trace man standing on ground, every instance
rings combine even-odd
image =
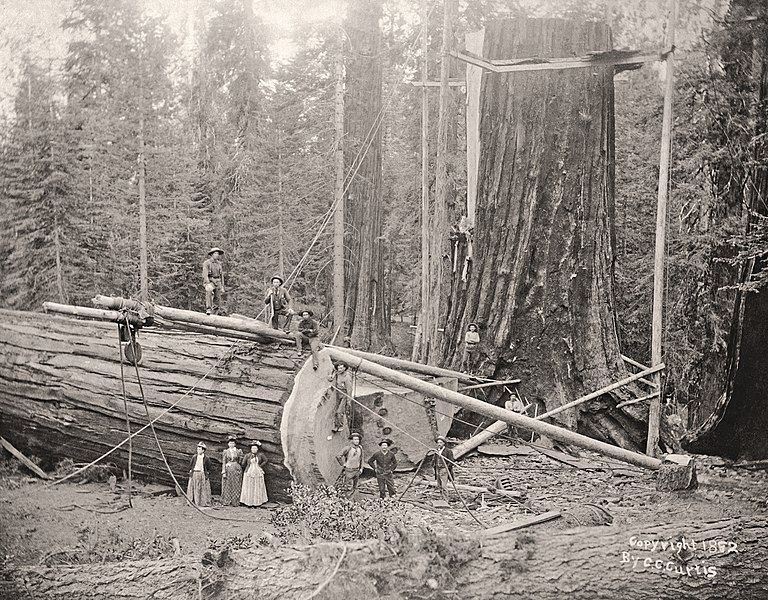
[[[294,335],[296,343],[298,357],[301,357],[304,341],[309,344],[312,354],[312,361],[313,369],[317,370],[319,366],[319,359],[318,355],[319,343],[319,324],[312,318],[314,313],[310,310],[303,310],[301,313],[301,319],[298,324],[298,328]]]
[[[351,498],[357,490],[360,476],[363,470],[363,451],[361,445],[361,434],[357,432],[352,432],[350,436],[351,445],[345,447],[337,458],[337,460],[342,467],[342,471],[337,481],[341,483],[340,489],[343,490],[347,498]],[[348,485],[351,488],[347,491]]]
[[[395,497],[394,472],[397,466],[397,460],[394,452],[390,450],[392,443],[391,439],[384,439],[379,442],[380,450],[373,454],[368,461],[368,464],[374,469],[376,476],[381,500],[385,498],[388,491],[390,498]]]
[[[211,314],[218,315],[220,310],[221,296],[224,292],[224,282],[222,265],[220,259],[224,252],[221,248],[215,247],[208,251],[209,258],[203,262],[203,278],[205,290],[206,314]]]
[[[284,281],[281,276],[274,275],[271,280],[271,284],[265,294],[264,302],[267,306],[270,315],[269,322],[272,328],[279,329],[279,315],[286,316],[286,320],[284,330],[287,334],[290,330],[290,324],[294,313],[292,299],[287,289],[283,285]]]
[[[446,438],[440,435],[437,439],[437,448],[433,451],[434,469],[435,480],[439,489],[441,494],[443,493],[443,485],[441,472],[444,468],[447,472],[447,477],[448,481],[454,481],[454,463],[455,459],[452,450],[446,446]]]

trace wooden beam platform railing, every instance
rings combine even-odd
[[[547,418],[596,398],[604,394],[639,380],[646,376],[663,370],[665,366],[663,363],[654,367],[648,367],[640,372],[608,385],[568,403],[535,417],[536,421]],[[506,430],[508,424],[503,421],[496,421],[484,430],[458,445],[453,450],[455,458],[459,458]]]
[[[550,70],[559,70],[600,66],[616,66],[628,68],[636,68],[646,63],[666,60],[668,52],[641,53],[637,51],[629,51],[617,50],[592,53],[581,57],[559,58],[550,58],[536,57],[500,60],[496,59],[487,59],[465,50],[452,52],[451,55],[460,60],[494,73],[526,72]]]
[[[481,401],[471,397],[436,385],[358,357],[336,348],[325,349],[333,360],[390,382],[408,387],[427,396],[439,399],[485,416],[491,417],[516,427],[527,429],[561,442],[574,445],[634,465],[654,470],[660,469],[661,460],[605,443],[557,426],[510,411]]]

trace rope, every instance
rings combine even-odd
[[[102,460],[116,451],[142,432],[150,427],[150,424],[145,425],[102,455],[93,461],[60,479],[48,483],[45,487],[57,485],[79,474],[98,463]],[[152,420],[151,423],[156,422],[172,410],[201,384],[219,365],[231,352],[240,343],[235,341],[228,349],[206,373],[196,382],[176,401]]]
[[[285,279],[286,283],[291,282],[288,286],[289,291],[293,283],[291,280],[297,278],[304,266],[308,256],[312,249],[332,218],[338,204],[346,194],[354,179],[361,167],[364,159],[375,137],[377,131],[381,128],[384,114],[388,111],[398,89],[403,83],[410,62],[414,59],[413,50],[419,39],[419,35],[415,35],[413,40],[407,49],[406,58],[400,69],[399,75],[374,119],[361,147],[356,154],[345,176],[346,183],[340,196],[334,200],[322,219],[321,225],[304,254],[289,275]],[[434,0],[429,11],[430,16],[438,1]],[[265,311],[267,307],[263,307],[256,319],[260,317]]]
[[[472,512],[469,508],[465,501],[463,497],[459,492],[457,487],[455,483],[455,477],[451,475],[450,471],[448,469],[447,460],[443,455],[439,453],[435,453],[435,455],[440,457],[444,467],[446,468],[446,474],[447,478],[451,481],[454,491],[459,498],[462,504],[467,511],[470,515],[479,525],[485,529],[488,527],[480,521]]]
[[[120,369],[122,393],[123,402],[125,414],[128,439],[128,505],[133,509],[132,498],[132,448],[131,429],[127,400],[124,373],[123,356],[120,333],[121,329],[120,324],[118,324],[118,349],[120,357]],[[136,360],[136,356],[134,353],[134,360]]]
[[[134,366],[138,385],[148,422],[150,428],[162,460],[176,487],[176,489],[194,509],[204,516],[218,520],[234,521],[239,522],[250,522],[246,520],[219,516],[207,513],[191,501],[180,485],[168,462],[158,437],[154,426],[154,422],[151,418],[147,401],[144,392],[138,367],[137,352],[135,344],[135,337],[131,336],[131,343],[134,354]],[[125,322],[127,328],[130,324],[126,315]]]

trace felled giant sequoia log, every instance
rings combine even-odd
[[[468,239],[460,240],[442,351],[442,365],[456,367],[461,360],[464,333],[470,321],[480,324],[484,355],[475,368],[499,380],[518,376],[523,382],[518,389],[530,401],[540,401],[548,411],[626,376],[617,334],[613,283],[614,151],[613,66],[596,66],[580,69],[502,74],[483,73],[481,88],[480,152],[472,266],[466,282],[461,277]],[[551,19],[522,19],[492,22],[485,30],[483,56],[487,59],[576,56],[611,48],[611,32],[605,24]],[[589,435],[624,447],[641,447],[646,433],[647,408],[635,405],[616,411],[616,400],[630,397],[620,390],[555,417],[559,422]]]
[[[78,462],[92,461],[126,438],[126,428],[121,388],[117,325],[35,313],[1,310],[0,321],[0,434],[26,453],[43,458],[49,468],[59,459],[72,457]],[[199,439],[205,441],[216,468],[229,434],[235,434],[243,445],[252,438],[261,439],[268,462],[266,469],[269,496],[281,499],[291,479],[284,465],[279,429],[283,404],[291,392],[298,362],[289,358],[292,349],[279,349],[271,345],[242,341],[229,353],[234,340],[206,335],[144,329],[138,336],[145,356],[139,369],[150,413],[153,419],[195,384],[197,389],[155,425],[173,473],[185,483],[189,459]],[[160,459],[149,428],[133,439],[133,473],[165,483],[173,483]],[[129,411],[133,432],[148,423],[133,368],[126,363],[125,372]],[[123,468],[127,465],[127,445],[107,459]],[[220,485],[216,476],[212,482],[215,489]],[[198,382],[212,368],[206,379]]]
[[[377,542],[349,544],[322,544],[301,548],[263,548],[229,553],[220,568],[202,566],[199,557],[72,566],[24,568],[15,573],[16,581],[23,579],[28,595],[42,599],[92,600],[109,598],[115,600],[212,598],[276,600],[297,600],[307,598],[327,581],[317,598],[444,597],[440,590],[452,590],[450,596],[471,599],[534,598],[538,600],[592,600],[596,598],[674,598],[678,600],[749,600],[768,597],[768,520],[743,518],[688,524],[580,528],[558,533],[530,530],[521,535],[509,535],[493,541],[458,539],[437,541],[429,537],[401,543],[393,556],[393,546]],[[661,549],[661,544],[679,541],[681,536],[698,544],[684,563],[675,557],[677,549]],[[439,589],[430,589],[425,582],[433,577]],[[654,549],[637,546],[645,542],[658,542]],[[712,552],[703,542],[716,542]]]

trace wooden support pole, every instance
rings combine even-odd
[[[462,388],[457,391],[464,391],[474,389],[507,385],[516,384],[522,381],[519,379],[510,379],[512,380],[494,381],[477,384],[470,385]]]
[[[641,54],[633,52],[622,53],[606,52],[603,57],[600,54],[569,58],[525,58],[510,60],[488,60],[466,51],[459,51],[450,53],[460,60],[494,73],[529,72],[535,71],[560,70],[610,65],[630,67],[650,62],[655,62],[666,59],[664,53]]]
[[[599,389],[593,392],[541,415],[534,418],[537,420],[541,420],[577,406],[611,391],[640,379],[645,376],[659,371],[664,368],[663,364],[654,367],[650,367],[641,372]],[[484,430],[458,445],[453,450],[455,458],[461,457],[499,434],[504,432],[507,427],[507,423],[503,421],[497,421]]]
[[[357,369],[393,383],[407,387],[423,394],[461,407],[517,427],[527,429],[561,442],[574,445],[615,459],[646,468],[656,470],[662,465],[660,460],[605,443],[554,425],[549,424],[481,401],[471,397],[407,375],[353,355],[339,349],[331,348],[326,350],[332,359],[345,364],[350,368]]]
[[[429,249],[429,161],[428,128],[429,118],[428,91],[426,85],[428,74],[428,0],[421,0],[421,50],[422,54],[421,69],[421,107],[422,111],[421,126],[421,279],[420,314],[417,335],[414,345],[412,359],[417,360],[417,354],[422,346],[422,340],[425,340],[429,330],[429,274],[430,270]]]
[[[21,462],[24,466],[43,479],[49,479],[49,476],[39,467],[25,456],[4,438],[0,437],[0,445]]]
[[[119,311],[99,309],[49,302],[44,302],[43,307],[44,311],[79,317],[112,322],[123,322],[123,317]]]
[[[659,391],[655,391],[650,394],[623,402],[616,405],[616,409],[636,404],[648,399],[651,399],[655,397],[659,396]]]
[[[672,122],[673,116],[675,23],[677,15],[677,0],[668,0],[667,33],[666,45],[669,50],[666,59],[666,65],[659,180],[658,188],[654,264],[651,358],[652,365],[661,363],[663,354],[662,344],[663,324],[664,278],[667,208],[671,159]],[[650,401],[646,455],[655,456],[658,450],[661,409],[660,397],[655,397]],[[661,390],[661,379],[658,374],[654,380]]]
[[[339,45],[335,68],[336,79],[335,88],[335,186],[334,201],[335,205],[333,222],[334,232],[333,271],[334,275],[333,284],[333,318],[334,326],[338,328],[344,328],[345,311],[344,306],[345,299],[344,292],[344,213],[345,209],[344,196],[344,161],[343,146],[344,124],[344,69],[343,54],[344,32],[340,26],[339,31]]]
[[[649,367],[643,364],[633,360],[631,358],[621,355],[622,359],[627,363],[640,369],[643,370]],[[654,389],[658,387],[656,383],[650,380],[642,378],[638,380],[640,382]]]

